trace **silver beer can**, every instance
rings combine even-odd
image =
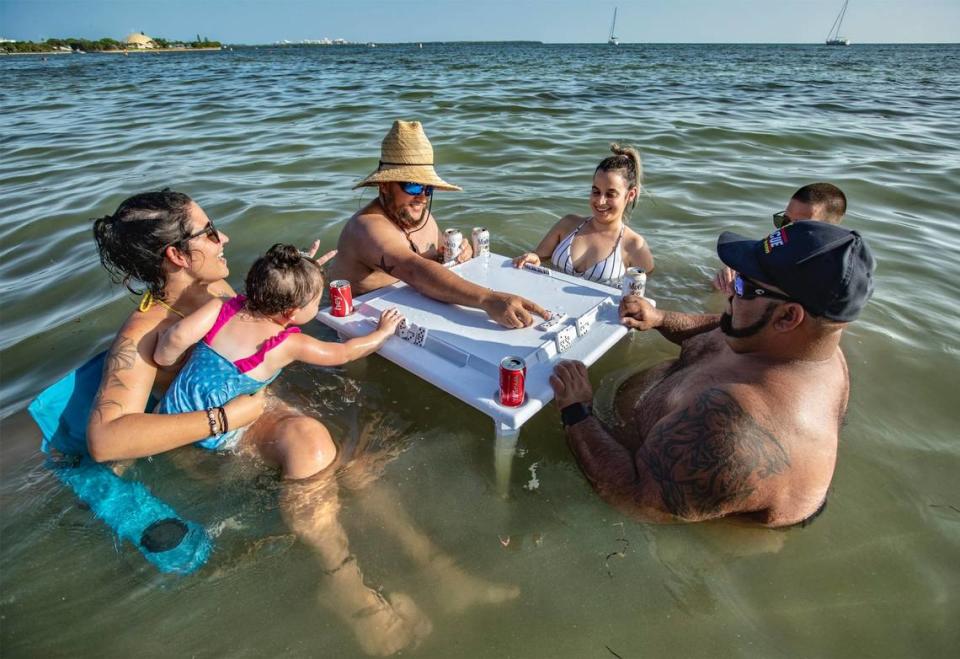
[[[645,271],[641,268],[636,267],[632,267],[627,269],[622,279],[621,290],[622,288],[622,296],[635,295],[643,297],[645,293],[646,275]]]
[[[462,233],[457,229],[447,229],[444,233],[444,259],[449,262],[458,258],[460,254],[460,249],[463,238]]]
[[[472,245],[474,257],[490,255],[490,232],[484,227],[474,227],[472,230]]]

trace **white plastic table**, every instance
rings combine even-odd
[[[619,289],[551,271],[547,274],[513,267],[510,258],[491,253],[449,268],[452,272],[480,286],[521,295],[556,313],[567,314],[565,320],[548,330],[538,329],[539,317],[531,328],[505,329],[480,310],[444,303],[426,297],[402,282],[354,298],[354,313],[346,317],[333,317],[326,308],[316,318],[347,338],[370,333],[383,310],[395,306],[410,324],[427,330],[421,346],[394,335],[378,350],[379,354],[492,418],[497,439],[495,451],[498,486],[503,492],[509,481],[510,468],[520,427],[554,398],[549,378],[558,359],[578,360],[590,366],[628,332],[618,319]],[[526,401],[516,408],[499,404],[499,362],[506,356],[518,356],[526,362]],[[563,331],[570,346],[556,339]]]

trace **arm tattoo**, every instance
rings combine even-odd
[[[674,515],[684,518],[710,516],[727,512],[730,505],[742,501],[752,494],[758,481],[783,471],[789,467],[789,456],[778,440],[755,421],[730,394],[718,389],[709,389],[702,393],[694,403],[655,429],[641,458],[658,484],[664,508]]]
[[[119,378],[119,372],[133,369],[137,352],[136,346],[130,338],[121,335],[105,359],[103,381],[107,382],[105,388],[115,387],[128,388]]]
[[[129,337],[121,336],[117,340],[105,359],[101,382],[93,412],[102,424],[104,417],[104,413],[110,408],[115,408],[122,413],[124,407],[118,401],[104,397],[105,390],[113,388],[119,388],[123,390],[129,390],[127,386],[119,377],[120,372],[132,369],[135,363],[137,351],[136,345]]]
[[[391,274],[395,267],[396,266],[388,266],[385,261],[385,258],[382,254],[381,257],[380,262],[378,267],[384,272],[389,275]]]

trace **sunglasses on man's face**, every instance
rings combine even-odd
[[[434,191],[434,186],[411,182],[399,182],[398,184],[405,193],[412,196],[417,196],[424,194],[431,197]]]
[[[779,229],[793,222],[792,218],[788,217],[786,210],[784,210],[773,214],[773,222],[775,227]]]
[[[786,301],[795,301],[786,295],[768,290],[756,282],[737,273],[734,279],[734,291],[737,297],[746,300],[751,300],[760,297],[764,297]]]

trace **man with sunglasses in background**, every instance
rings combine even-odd
[[[836,186],[829,183],[821,182],[806,185],[797,190],[790,199],[786,209],[773,214],[774,227],[779,228],[792,222],[811,220],[823,221],[832,224],[839,224],[846,212],[847,202],[845,194]],[[723,266],[714,277],[713,287],[729,295],[733,294],[734,272],[730,267]]]
[[[400,279],[426,296],[445,302],[482,309],[495,321],[508,328],[524,327],[533,324],[533,313],[546,318],[544,309],[531,301],[516,295],[496,291],[471,283],[451,272],[440,263],[444,259],[442,233],[430,211],[434,190],[460,191],[460,187],[448,183],[439,177],[434,168],[433,149],[419,122],[396,121],[382,143],[380,162],[377,169],[354,187],[377,186],[378,196],[348,221],[341,233],[330,277],[350,281],[355,296],[390,285]],[[464,238],[457,261],[461,262],[473,256],[470,244]]]
[[[629,377],[616,392],[610,425],[598,420],[589,406],[594,395],[584,367],[576,361],[559,363],[551,380],[570,446],[586,477],[603,498],[629,512],[654,521],[696,521],[732,516],[775,527],[807,523],[823,509],[835,466],[839,433],[849,394],[848,369],[839,344],[844,326],[855,319],[873,292],[874,258],[859,233],[823,222],[799,222],[786,225],[758,242],[726,231],[716,245],[721,260],[735,271],[735,290],[723,315],[693,315],[656,309],[641,297],[627,296],[621,303],[621,322],[639,330],[653,329],[682,348],[678,359]]]

